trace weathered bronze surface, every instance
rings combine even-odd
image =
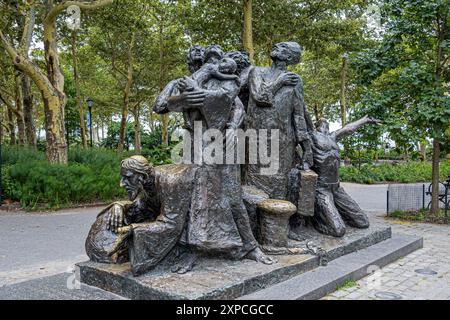
[[[183,114],[185,127],[193,138],[200,123],[201,134],[212,130],[228,138],[230,129],[279,130],[279,166],[276,173],[269,175],[261,174],[262,162],[242,164],[193,162],[197,155],[216,145],[215,137],[204,139],[199,149],[192,145],[194,152],[187,164],[152,167],[143,156],[133,156],[121,162],[121,186],[126,189],[129,201],[113,203],[101,212],[92,226],[86,241],[86,252],[93,262],[111,264],[129,263],[133,276],[149,273],[157,267],[181,274],[188,272],[198,265],[203,268],[206,260],[219,258],[228,261],[247,259],[269,265],[278,262],[268,254],[292,254],[324,252],[315,242],[321,242],[320,236],[314,235],[308,226],[313,225],[319,232],[340,238],[346,232],[346,224],[358,228],[368,228],[369,222],[366,215],[339,185],[338,167],[339,163],[339,151],[337,141],[367,123],[379,123],[366,117],[330,134],[326,121],[320,121],[315,129],[305,107],[302,80],[298,75],[287,71],[287,66],[299,63],[302,49],[295,41],[275,44],[271,54],[273,65],[267,68],[251,66],[246,52],[235,51],[224,54],[220,46],[212,45],[205,48],[197,45],[189,49],[187,59],[191,75],[170,81],[154,102],[153,110],[157,113],[179,112]],[[229,146],[236,147],[236,139],[225,139],[226,143],[214,151],[225,154]],[[292,240],[309,240],[307,248],[293,245]]]
[[[277,173],[272,175],[261,174],[261,164],[246,164],[244,182],[260,189],[267,193],[272,199],[287,199],[291,188],[289,176],[292,170],[302,165],[302,159],[296,150],[300,148],[303,152],[304,168],[308,169],[312,164],[312,154],[308,132],[314,129],[308,116],[304,102],[302,79],[297,75],[287,71],[287,66],[299,63],[301,54],[301,47],[296,42],[283,42],[275,45],[271,53],[273,62],[271,67],[253,67],[248,74],[249,100],[245,123],[245,128],[259,130],[263,129],[272,130],[279,130],[279,169]],[[268,154],[272,153],[269,148]]]
[[[263,246],[282,247],[287,247],[288,243],[289,225],[289,218],[295,213],[297,209],[295,205],[288,201],[273,199],[267,199],[258,203],[258,207],[260,215],[259,224],[259,235],[258,239]]]
[[[276,261],[265,255],[259,247],[254,236],[247,211],[242,198],[242,192],[239,178],[240,166],[233,164],[202,164],[195,185],[192,203],[192,209],[188,219],[188,242],[192,248],[204,254],[220,254],[225,253],[231,257],[240,259],[244,257],[269,264]],[[154,111],[158,113],[171,112],[178,112],[189,113],[188,121],[190,121],[187,127],[192,129],[195,121],[201,124],[202,130],[216,129],[226,136],[226,129],[241,127],[245,111],[244,107],[238,96],[240,89],[239,77],[226,74],[231,69],[237,72],[237,64],[232,59],[224,58],[224,54],[218,45],[209,45],[204,52],[204,64],[190,76],[177,80],[177,89],[168,94],[164,92],[158,97],[154,106]],[[202,147],[204,151],[212,142],[207,141]],[[224,153],[226,145],[222,145]]]
[[[366,124],[379,124],[378,120],[370,118],[366,116],[359,120],[349,124],[342,128],[334,132],[329,133],[329,126],[327,120],[320,120],[316,125],[317,129],[312,134],[314,157],[314,163],[312,168],[318,175],[315,208],[315,213],[311,220],[316,229],[322,233],[338,237],[344,236],[346,229],[346,224],[356,228],[367,228],[369,225],[369,219],[359,206],[345,191],[339,184],[339,165],[340,161],[339,152],[337,141],[345,136],[352,134],[362,126]]]
[[[302,252],[307,254],[283,254],[277,256],[279,263],[268,265],[249,260],[234,260],[209,257],[203,257],[199,258],[197,267],[187,274],[174,273],[170,271],[170,261],[163,260],[160,264],[150,271],[136,278],[130,271],[130,263],[118,264],[108,264],[89,262],[79,263],[81,282],[107,290],[132,299],[234,299],[289,279],[304,272],[317,268],[320,264],[320,258],[309,251],[307,244],[313,242],[324,250],[331,261],[339,257],[383,241],[391,237],[391,228],[374,225],[367,229],[350,229],[345,237],[337,238],[330,236],[323,235],[310,228],[304,230],[305,234],[309,237],[309,241],[298,242],[290,240],[290,247],[303,248]]]
[[[190,207],[197,167],[185,165],[170,165],[160,166],[154,169],[148,163],[146,159],[140,156],[134,156],[123,161],[121,170],[122,178],[121,183],[127,189],[129,198],[132,202],[112,204],[100,213],[90,231],[86,241],[86,250],[90,259],[97,262],[116,263],[131,261],[132,270],[134,274],[141,274],[151,269],[169,253],[179,241],[182,234]]]

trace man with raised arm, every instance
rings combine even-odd
[[[373,119],[366,116],[356,121],[351,123],[336,131],[330,133],[328,122],[323,119],[318,121],[316,125],[317,130],[312,133],[312,146],[314,157],[314,163],[312,168],[318,175],[316,194],[315,213],[311,220],[315,228],[322,233],[338,237],[344,236],[346,230],[346,224],[353,227],[360,228],[367,228],[370,224],[367,216],[358,205],[344,190],[340,185],[339,176],[339,167],[340,161],[338,141],[344,137],[353,133],[366,124],[380,124],[379,120]]]

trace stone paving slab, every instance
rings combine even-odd
[[[450,300],[450,225],[437,225],[425,223],[408,222],[385,218],[383,214],[370,216],[373,222],[392,226],[394,234],[416,235],[424,237],[424,247],[380,269],[371,276],[357,281],[353,287],[336,291],[322,298],[328,300],[388,300],[393,296],[382,294],[387,292],[395,295],[398,299],[413,300],[429,300],[433,299],[444,300]],[[432,275],[425,275],[415,272],[421,269],[431,269],[437,273]]]
[[[84,283],[107,290],[132,299],[233,299],[270,286],[317,267],[319,263],[319,257],[308,254],[288,255],[277,256],[278,264],[266,265],[249,260],[235,261],[220,259],[208,259],[204,258],[197,262],[198,267],[186,274],[177,274],[158,267],[147,274],[137,277],[132,276],[129,264],[118,265],[97,263],[88,261],[78,264],[80,268],[80,279]],[[317,243],[330,254],[331,259],[335,259],[342,255],[362,249],[392,237],[390,228],[375,226],[366,229],[349,229],[345,237],[338,239],[334,238],[320,237],[321,241]]]

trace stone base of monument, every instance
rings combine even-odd
[[[201,258],[190,273],[182,274],[173,273],[169,270],[158,267],[148,273],[135,278],[131,273],[129,264],[105,264],[88,261],[78,264],[80,271],[80,279],[82,283],[103,289],[131,299],[235,299],[275,285],[300,275],[319,266],[319,257],[309,254],[299,254],[295,255],[277,255],[278,263],[271,265],[266,265],[249,260],[233,261],[223,259]],[[314,244],[323,248],[327,253],[329,261],[368,247],[391,238],[391,227],[375,226],[366,229],[357,229],[349,228],[347,234],[341,238],[335,238],[321,235],[312,230],[305,230],[305,234]],[[291,240],[289,244],[294,246],[302,243]]]
[[[293,277],[287,280],[247,295],[242,296],[237,299],[244,300],[310,300],[319,299],[334,291],[349,281],[356,281],[367,276],[364,280],[368,286],[374,286],[379,285],[380,269],[386,265],[414,251],[423,247],[423,239],[419,237],[406,235],[393,235],[392,238],[383,241],[366,248],[359,250],[337,258],[326,265]]]

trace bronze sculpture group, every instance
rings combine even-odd
[[[201,124],[202,132],[213,129],[227,137],[228,131],[240,128],[244,130],[277,130],[279,150],[278,169],[273,175],[261,174],[262,162],[238,164],[211,163],[177,164],[152,167],[144,157],[136,156],[123,160],[121,166],[121,184],[126,190],[130,201],[113,203],[99,214],[89,233],[86,243],[86,251],[91,260],[104,263],[121,263],[129,261],[134,275],[139,275],[149,271],[164,260],[169,260],[172,271],[182,273],[191,270],[199,256],[223,257],[229,259],[251,259],[268,265],[277,262],[270,254],[277,251],[273,246],[269,249],[261,244],[274,244],[279,247],[287,246],[286,238],[300,239],[301,235],[295,234],[293,226],[300,222],[314,226],[317,231],[330,236],[340,237],[344,235],[347,225],[357,228],[366,228],[370,225],[367,216],[338,183],[339,149],[337,141],[367,123],[377,123],[377,120],[365,117],[331,134],[325,119],[313,124],[305,107],[302,80],[297,74],[287,71],[287,67],[300,62],[301,48],[296,42],[283,42],[275,45],[271,53],[272,65],[268,67],[256,67],[251,65],[246,53],[237,51],[225,53],[216,44],[203,48],[197,45],[190,48],[187,57],[190,75],[170,82],[156,99],[153,109],[156,113],[182,112],[186,129],[193,138],[196,124]],[[212,137],[194,152],[194,157],[216,142]]]

